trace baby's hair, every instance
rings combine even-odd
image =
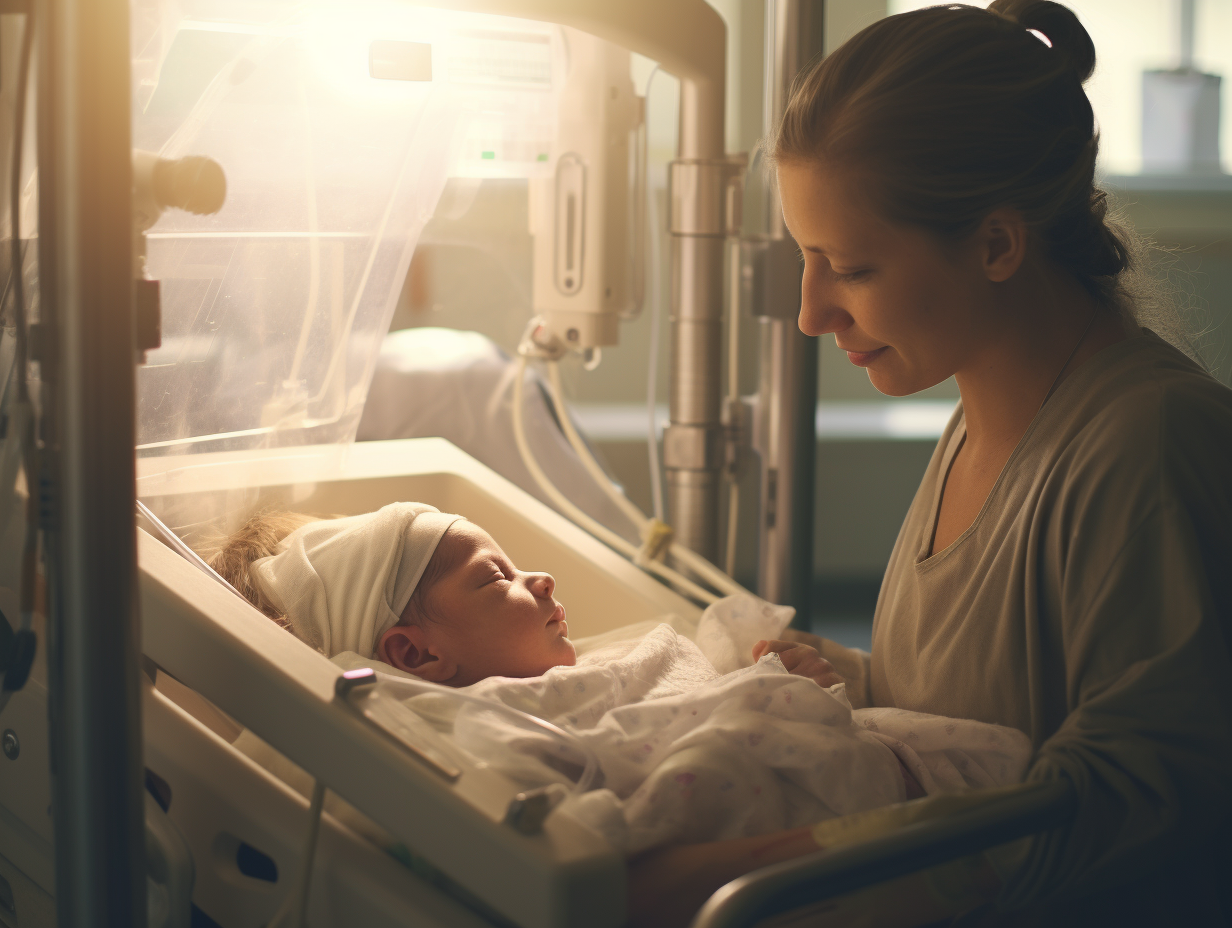
[[[238,530],[198,549],[208,564],[259,610],[281,627],[294,633],[286,617],[268,598],[252,577],[252,566],[257,560],[277,554],[284,539],[298,529],[313,522],[339,516],[317,516],[282,510],[262,510],[250,516]],[[448,529],[420,578],[398,624],[405,625],[421,625],[427,622],[439,622],[444,617],[429,604],[428,595],[435,584],[458,564],[465,552],[465,545],[448,544],[449,533]]]
[[[287,511],[263,510],[254,514],[235,532],[198,551],[208,564],[259,610],[280,626],[290,631],[290,625],[285,616],[269,600],[258,585],[253,582],[251,570],[254,561],[277,554],[280,543],[294,531],[323,517]]]

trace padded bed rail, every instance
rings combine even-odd
[[[873,839],[828,850],[760,869],[730,882],[715,892],[695,917],[691,928],[750,928],[762,920],[994,847],[1029,835],[1063,826],[1073,817],[1077,797],[1067,779],[1044,782],[1026,783],[1008,790],[990,790],[987,798],[940,818],[919,821]],[[904,804],[929,803],[928,797]],[[976,800],[978,792],[966,796]]]

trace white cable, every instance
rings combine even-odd
[[[643,512],[618,489],[595,459],[575,428],[564,401],[559,362],[549,359],[546,363],[548,371],[551,398],[559,421],[567,439],[598,486],[615,504],[635,526],[639,533],[644,533],[649,521]]]
[[[738,480],[733,477],[729,482],[728,503],[728,522],[726,534],[725,571],[729,576],[734,574],[737,551],[737,544],[739,521],[739,502],[740,496]]]
[[[315,780],[309,808],[309,829],[304,844],[304,848],[294,882],[282,904],[267,924],[267,928],[304,928],[306,921],[306,912],[311,880],[311,875],[320,825],[326,787],[320,780]]]
[[[729,288],[728,311],[729,320],[728,343],[728,388],[729,408],[733,409],[740,399],[739,380],[739,350],[740,340],[739,295],[741,283],[741,270],[739,244],[738,239],[733,248],[729,249]],[[738,473],[729,473],[728,520],[724,566],[728,575],[734,575],[739,521],[739,501],[740,495]]]
[[[605,493],[616,502],[644,534],[651,521],[614,486],[571,424],[564,402],[557,361],[548,360],[550,394],[567,439],[587,470]],[[673,542],[669,550],[673,557],[693,570],[715,588],[726,594],[749,594],[747,590],[709,561],[686,546]],[[628,542],[601,526],[604,531],[617,538],[624,547],[617,550],[633,549],[635,559],[638,551]],[[570,506],[573,506],[553,486],[550,492],[544,486],[545,492],[555,493]],[[514,409],[519,412],[519,401],[515,386]],[[520,429],[515,422],[515,438]],[[651,560],[646,566],[659,563]]]
[[[646,191],[651,263],[651,305],[647,379],[647,447],[654,518],[666,523],[656,406],[658,363],[662,309],[662,245],[658,214],[658,206],[653,187],[649,180],[649,158],[646,154]],[[657,64],[648,79],[645,93],[646,109],[644,119],[646,127],[645,146],[649,147],[649,111],[650,88],[659,69]]]
[[[673,541],[670,547],[670,554],[677,560],[691,569],[706,581],[726,595],[752,595],[749,591],[701,555],[684,545]]]
[[[524,463],[534,480],[557,508],[565,515],[600,540],[633,561],[638,558],[639,549],[589,516],[563,495],[547,477],[537,463],[526,440],[522,411],[527,360],[524,355],[518,358],[517,376],[513,385],[512,414],[515,440]],[[706,603],[715,602],[718,597],[657,561],[649,560],[638,565],[675,585],[689,595]]]

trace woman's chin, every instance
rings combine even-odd
[[[919,378],[904,376],[893,371],[880,371],[869,368],[868,373],[870,382],[878,392],[886,396],[895,397],[902,397],[915,394],[936,384],[925,382]]]

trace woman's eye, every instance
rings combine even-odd
[[[841,273],[836,272],[836,276],[841,280],[845,282],[858,282],[866,279],[872,273],[872,269],[862,269],[854,271]]]

